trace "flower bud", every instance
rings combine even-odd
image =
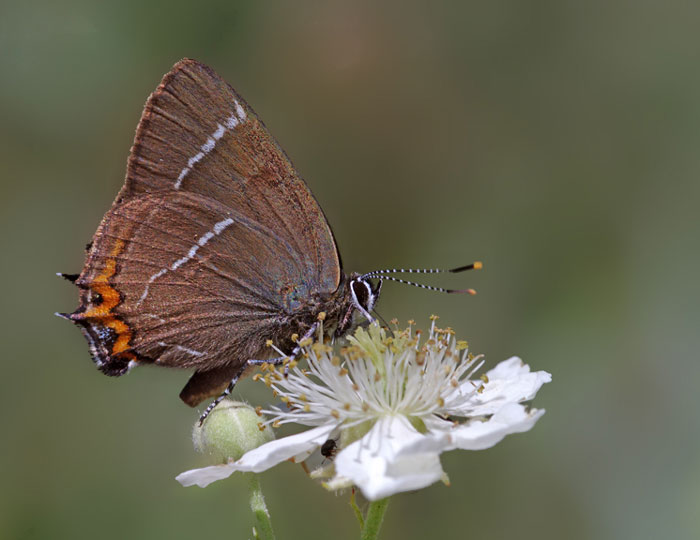
[[[221,402],[208,416],[200,428],[198,420],[193,427],[193,441],[196,450],[209,455],[218,461],[238,460],[246,452],[274,439],[274,435],[271,429],[261,430],[259,426],[263,420],[249,404],[226,399]]]

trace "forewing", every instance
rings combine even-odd
[[[294,248],[292,255],[305,268],[307,277],[315,281],[320,292],[333,292],[340,282],[340,261],[331,230],[319,205],[282,150],[253,111],[237,93],[211,69],[193,60],[185,59],[174,66],[148,100],[138,128],[128,165],[126,182],[116,201],[126,201],[144,194],[163,191],[196,193],[211,198],[273,230]]]

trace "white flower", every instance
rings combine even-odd
[[[419,489],[446,478],[439,459],[440,452],[454,449],[477,450],[491,447],[509,434],[529,430],[545,411],[528,408],[522,403],[532,399],[543,384],[552,379],[545,371],[533,372],[517,356],[502,362],[479,378],[472,378],[484,361],[468,354],[465,342],[457,342],[452,331],[436,328],[434,318],[428,338],[421,343],[420,332],[412,333],[410,328],[389,338],[376,324],[359,330],[350,338],[351,346],[341,350],[341,358],[334,356],[332,347],[321,344],[303,344],[308,368],[293,364],[286,379],[279,371],[269,368],[263,378],[287,406],[263,411],[272,418],[265,423],[275,426],[291,422],[313,428],[261,445],[231,463],[186,472],[176,477],[182,484],[205,486],[236,471],[260,472],[286,460],[303,461],[330,439],[336,439],[338,450],[330,464],[318,475],[330,477],[326,485],[333,489],[356,484],[368,499],[375,500],[403,491]]]

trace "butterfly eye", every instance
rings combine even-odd
[[[373,309],[377,296],[368,281],[359,277],[351,282],[351,291],[355,307],[371,322],[375,319],[368,313]]]

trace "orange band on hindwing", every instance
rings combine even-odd
[[[112,311],[121,303],[121,295],[110,283],[111,278],[115,275],[117,268],[117,258],[125,248],[125,241],[117,239],[102,270],[89,285],[90,290],[101,298],[101,302],[89,308],[81,314],[81,318],[98,320],[101,325],[114,331],[117,337],[112,345],[110,353],[114,355],[120,354],[130,359],[136,360],[135,354],[128,352],[132,336],[132,332],[129,326]]]

